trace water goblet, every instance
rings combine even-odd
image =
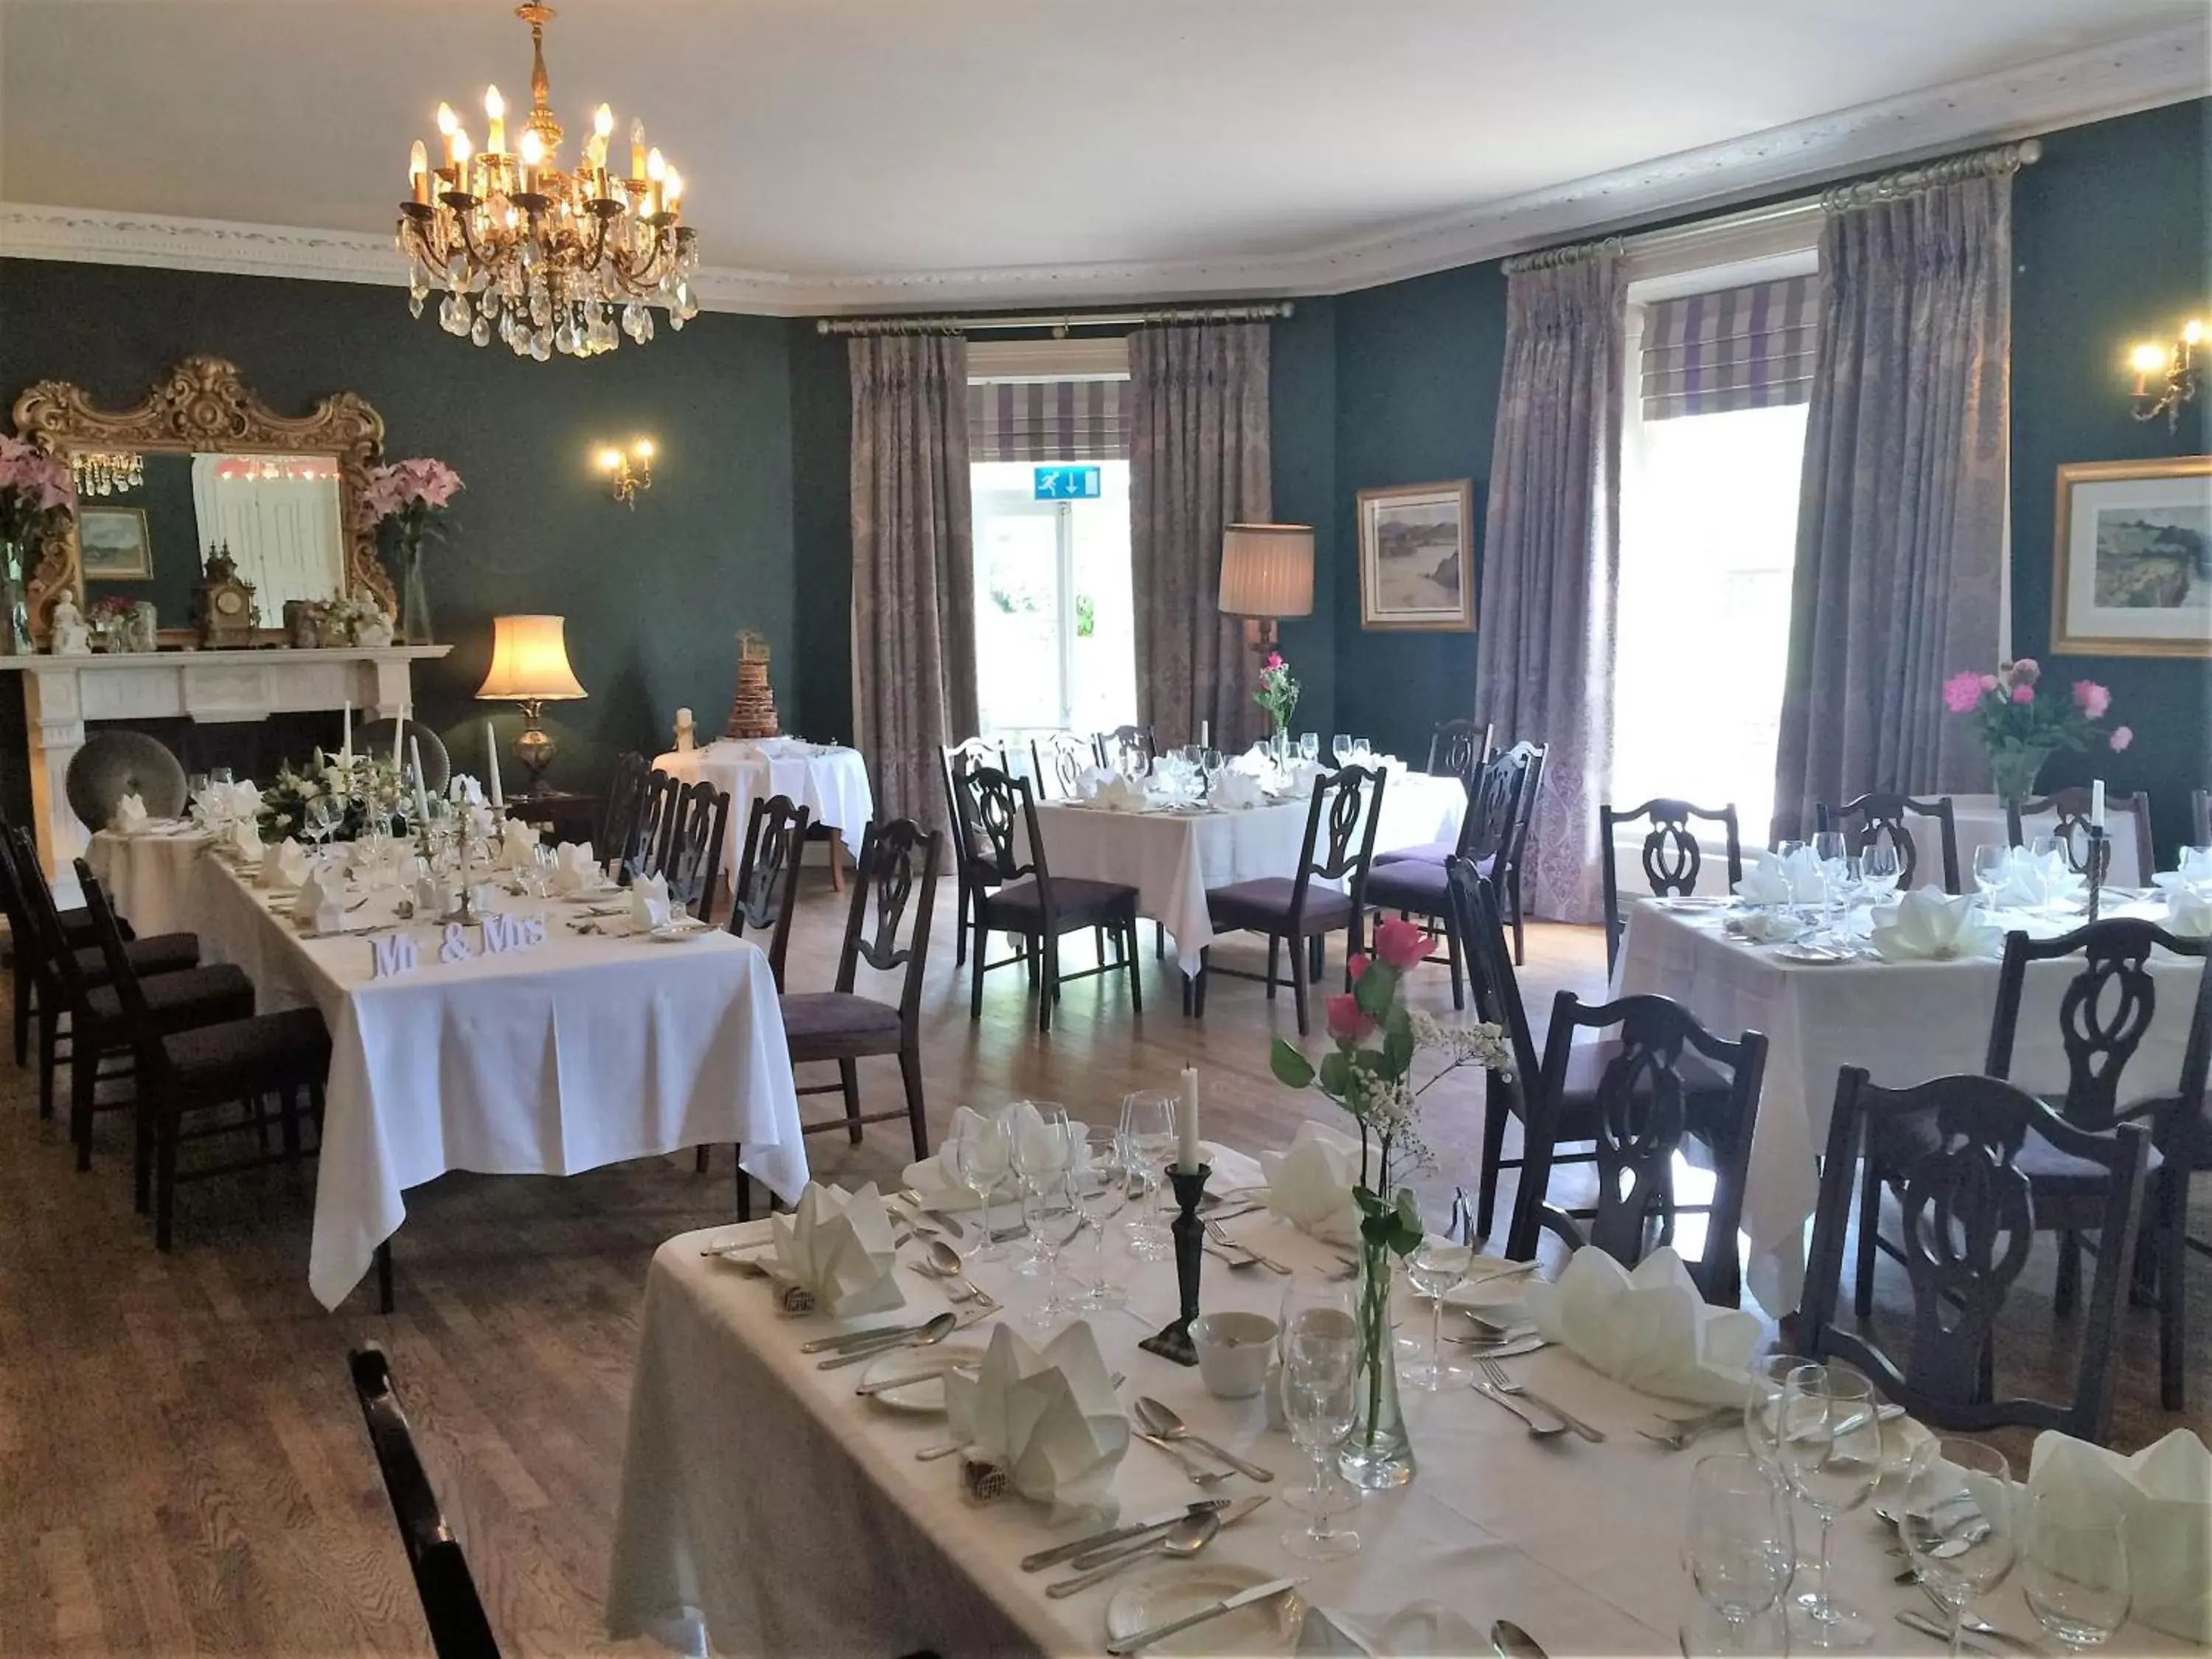
[[[1781,1468],[1778,1443],[1781,1420],[1781,1407],[1790,1375],[1813,1362],[1802,1356],[1790,1353],[1778,1353],[1764,1357],[1751,1366],[1742,1419],[1748,1451],[1761,1465],[1779,1474]]]
[[[1834,1599],[1829,1571],[1834,1520],[1868,1502],[1881,1475],[1882,1437],[1872,1383],[1864,1375],[1844,1364],[1810,1363],[1791,1372],[1784,1388],[1777,1438],[1778,1462],[1792,1491],[1813,1510],[1820,1524],[1817,1575],[1814,1585],[1796,1596],[1790,1632],[1794,1640],[1818,1649],[1861,1647],[1871,1642],[1875,1632],[1863,1616]]]
[[[211,767],[209,775],[210,781],[215,785],[228,786],[234,782],[234,769],[228,766]]]
[[[2106,1644],[2125,1623],[2132,1597],[2124,1527],[2118,1510],[2090,1494],[2029,1492],[2014,1497],[2024,1534],[2019,1549],[2025,1600],[2044,1628],[2069,1652],[2081,1652]]]
[[[1172,1235],[1159,1212],[1159,1194],[1165,1187],[1164,1172],[1167,1158],[1176,1146],[1176,1115],[1179,1097],[1163,1091],[1139,1090],[1123,1097],[1120,1126],[1120,1159],[1133,1192],[1133,1214],[1121,1224],[1133,1254],[1145,1260],[1165,1261],[1173,1255]]]
[[[1701,1650],[1717,1654],[1747,1654],[1759,1650],[1752,1626],[1778,1604],[1796,1573],[1794,1519],[1790,1498],[1774,1468],[1743,1454],[1716,1454],[1701,1458],[1694,1470],[1683,1547],[1684,1559],[1701,1604],[1717,1616]]]
[[[1291,1334],[1304,1329],[1357,1340],[1358,1328],[1355,1316],[1358,1289],[1355,1282],[1326,1278],[1312,1273],[1299,1273],[1286,1281],[1279,1305],[1275,1362],[1267,1382],[1274,1407],[1282,1405],[1280,1373],[1287,1360]],[[1324,1507],[1340,1514],[1357,1508],[1361,1498],[1332,1459],[1317,1480],[1284,1492],[1280,1496],[1287,1509],[1310,1516]]]
[[[1371,758],[1373,752],[1370,739],[1356,736],[1352,740],[1352,758],[1355,763],[1364,763]]]
[[[1034,1197],[1049,1182],[1065,1175],[1069,1164],[1068,1121],[1065,1110],[1054,1103],[1029,1103],[1038,1112],[1038,1123],[1031,1125],[1018,1114],[1009,1120],[1010,1166],[1017,1181],[1024,1224],[1031,1219]],[[1045,1270],[1045,1253],[1041,1241],[1032,1229],[1025,1249],[1011,1264],[1011,1271],[1025,1277],[1035,1276]]]
[[[1444,1294],[1463,1280],[1474,1257],[1473,1249],[1431,1234],[1405,1261],[1407,1279],[1414,1290],[1431,1300],[1431,1336],[1427,1358],[1407,1367],[1403,1374],[1409,1386],[1431,1393],[1470,1382],[1473,1374],[1470,1367],[1447,1362],[1441,1344],[1441,1319]]]
[[[187,800],[195,800],[210,787],[210,777],[206,772],[195,772],[189,775],[187,781]]]
[[[2067,866],[2065,853],[2067,843],[2057,836],[2044,835],[2031,837],[2026,844],[2032,866],[2024,881],[2036,910],[2048,909],[2051,902],[2051,876]]]
[[[1105,1263],[1109,1222],[1127,1202],[1124,1176],[1119,1166],[1116,1132],[1072,1123],[1069,1129],[1072,1147],[1080,1144],[1084,1150],[1074,1153],[1072,1171],[1079,1200],[1092,1235],[1091,1280],[1079,1301],[1085,1311],[1100,1311],[1127,1306],[1127,1292],[1109,1278]]]
[[[1010,1151],[1006,1127],[994,1119],[972,1113],[962,1120],[958,1133],[947,1142],[945,1148],[952,1175],[958,1184],[975,1195],[981,1217],[982,1244],[967,1254],[969,1261],[1000,1261],[1007,1254],[1004,1247],[992,1238],[992,1195],[1006,1177],[1010,1168]]]
[[[1902,876],[1901,860],[1898,848],[1886,836],[1869,841],[1860,854],[1860,878],[1863,888],[1876,904],[1885,901],[1896,893]]]
[[[1040,1248],[1046,1286],[1045,1298],[1028,1314],[1028,1323],[1046,1330],[1062,1318],[1080,1310],[1081,1298],[1069,1298],[1062,1295],[1060,1266],[1061,1254],[1085,1226],[1085,1214],[1073,1174],[1063,1165],[1056,1174],[1028,1183],[1030,1225]]]
[[[1333,1516],[1339,1511],[1328,1495],[1337,1448],[1354,1427],[1359,1370],[1357,1326],[1348,1312],[1311,1309],[1283,1332],[1280,1385],[1286,1423],[1294,1441],[1312,1459],[1313,1473],[1308,1492],[1310,1522],[1286,1531],[1279,1540],[1284,1549],[1302,1559],[1338,1559],[1359,1549],[1358,1534],[1334,1528]]]
[[[1316,763],[1321,750],[1321,741],[1318,732],[1308,731],[1300,734],[1298,740],[1298,752],[1301,759],[1309,763]]]
[[[1350,736],[1340,733],[1332,738],[1331,752],[1340,766],[1348,763],[1353,752],[1353,740]]]
[[[1965,1621],[1972,1599],[2001,1583],[2016,1563],[2017,1542],[2012,1511],[2014,1498],[2008,1464],[2001,1451],[1978,1442],[1942,1436],[1917,1448],[1911,1462],[1899,1523],[1899,1534],[1922,1583],[1948,1614],[1950,1654],[1961,1655]]]

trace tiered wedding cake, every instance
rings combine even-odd
[[[740,649],[735,698],[725,735],[731,738],[753,739],[778,736],[780,726],[769,678],[769,647],[765,639],[748,630],[739,635]]]

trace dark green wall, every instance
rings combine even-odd
[[[357,390],[384,417],[391,456],[433,455],[453,463],[468,485],[453,507],[452,540],[428,556],[433,613],[449,657],[417,670],[419,716],[452,736],[494,714],[504,741],[520,726],[514,707],[473,701],[488,661],[492,615],[541,610],[565,614],[571,660],[590,698],[548,710],[563,746],[550,781],[593,787],[616,748],[664,749],[674,707],[689,703],[707,731],[719,730],[733,690],[737,629],[758,629],[775,645],[779,696],[790,695],[794,635],[789,325],[775,319],[705,313],[677,334],[585,362],[531,362],[497,347],[478,350],[409,315],[404,292],[394,289],[71,264],[0,261],[0,397],[10,403],[30,381],[52,376],[79,382],[111,405],[134,403],[182,356],[206,352],[231,360],[273,409],[288,414],[337,389]],[[658,441],[655,483],[631,513],[613,501],[591,464],[597,442],[641,432]],[[21,720],[0,716],[6,803],[27,811]],[[479,727],[459,753],[480,768]]]

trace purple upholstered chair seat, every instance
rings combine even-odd
[[[1206,898],[1211,923],[1218,933],[1242,928],[1280,932],[1287,927],[1291,904],[1298,884],[1288,878],[1264,878],[1208,890]],[[1315,884],[1308,892],[1302,920],[1307,933],[1334,931],[1348,926],[1352,916],[1350,901],[1345,895]]]

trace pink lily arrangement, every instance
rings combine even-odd
[[[456,471],[448,465],[433,458],[413,458],[386,464],[371,470],[362,494],[363,503],[372,520],[380,522],[400,514],[443,509],[463,485]]]
[[[63,459],[24,440],[0,435],[0,542],[20,544],[44,528],[49,517],[72,510],[75,500],[74,484],[68,465]]]

